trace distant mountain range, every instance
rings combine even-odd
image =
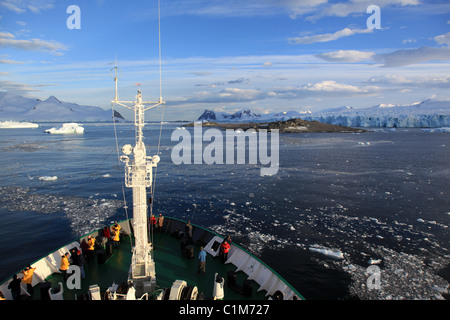
[[[424,101],[415,103],[408,105],[399,105],[381,104],[373,107],[357,109],[345,106],[313,112],[309,111],[303,112],[292,111],[266,114],[261,114],[255,113],[248,109],[244,109],[232,114],[221,112],[217,113],[210,110],[205,110],[203,114],[198,118],[198,121],[233,122],[265,122],[282,121],[299,118],[310,121],[319,121],[324,123],[352,127],[416,127],[429,128],[450,127],[450,101],[438,101],[433,99],[429,99]]]
[[[255,122],[282,121],[297,118],[303,117],[312,113],[308,111],[303,113],[295,111],[284,112],[264,114],[253,113],[250,109],[243,109],[232,114],[221,112],[216,113],[216,112],[206,109],[202,115],[196,120],[201,121],[229,122],[246,122],[250,121]]]
[[[63,102],[52,96],[42,102],[42,100],[29,98],[4,92],[0,92],[0,121],[20,121],[43,122],[113,122],[111,110],[105,110],[99,107],[91,106],[82,106],[75,103]],[[114,111],[115,121],[126,121],[119,112]]]

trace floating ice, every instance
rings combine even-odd
[[[442,128],[426,129],[421,129],[424,131],[434,133],[450,133],[450,127],[440,127]]]
[[[383,267],[380,271],[380,289],[369,289],[367,286],[368,277],[366,267],[352,264],[353,269],[346,268],[350,263],[344,260],[338,263],[343,264],[342,268],[347,271],[352,278],[352,284],[349,289],[351,294],[363,300],[409,300],[416,299],[420,300],[427,299],[427,300],[444,299],[442,294],[448,293],[449,283],[435,273],[449,262],[444,257],[436,257],[431,266],[425,257],[398,252],[388,248],[380,246],[376,248],[372,248],[375,254],[383,256]]]
[[[370,259],[368,263],[371,265],[378,264],[379,264],[383,261],[380,259]]]
[[[6,121],[2,122],[0,122],[0,128],[12,129],[13,128],[38,128],[39,126],[39,125],[34,123],[28,122],[7,121]]]
[[[344,259],[344,256],[342,252],[337,250],[334,251],[330,249],[325,248],[311,247],[308,249],[311,251],[320,253],[333,258],[338,259]]]
[[[5,206],[9,211],[21,212],[32,211],[47,214],[51,214],[64,213],[70,221],[71,228],[75,236],[81,236],[103,227],[108,218],[116,214],[118,209],[123,207],[123,202],[116,199],[102,199],[86,198],[74,196],[67,196],[32,193],[29,188],[11,187],[0,187],[0,205]]]
[[[54,127],[50,129],[45,130],[45,133],[56,134],[80,134],[84,133],[84,128],[80,125],[77,123],[64,123],[58,130]]]
[[[54,181],[58,179],[58,177],[56,176],[43,176],[39,177],[39,180],[46,181]]]

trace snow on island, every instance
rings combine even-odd
[[[80,134],[84,133],[84,128],[80,125],[77,123],[64,123],[58,130],[54,127],[50,129],[48,129],[44,131],[45,133],[54,134]]]
[[[39,125],[34,123],[28,122],[7,121],[6,121],[2,122],[0,122],[0,128],[6,129],[27,128],[38,128],[39,126]]]

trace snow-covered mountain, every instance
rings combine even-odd
[[[28,98],[4,92],[0,92],[0,120],[21,121],[44,122],[112,122],[112,114],[111,110],[105,110],[99,107],[91,106],[83,106],[73,103],[63,102],[52,96],[43,101],[38,99]],[[115,117],[116,121],[123,121],[124,119],[119,112],[115,111]]]
[[[213,122],[211,121],[222,122],[259,122],[278,121],[282,121],[294,118],[300,118],[306,115],[310,114],[310,112],[303,113],[295,111],[283,112],[275,113],[261,114],[255,113],[248,109],[243,109],[232,114],[221,112],[217,113],[213,111],[206,109],[202,115],[196,121],[206,121]]]
[[[336,108],[326,109],[316,112],[300,112],[294,111],[266,114],[256,114],[247,109],[244,109],[233,114],[222,113],[216,113],[210,110],[206,110],[198,119],[204,121],[231,122],[260,122],[283,121],[295,118],[300,118],[304,120],[312,121],[316,120],[325,123],[353,127],[418,127],[429,128],[450,127],[450,101],[439,101],[430,99],[424,101],[415,103],[408,105],[400,105],[382,104],[372,107],[359,109],[345,106]]]

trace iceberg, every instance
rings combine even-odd
[[[330,249],[325,248],[311,247],[310,246],[309,250],[315,252],[325,255],[332,258],[340,260],[340,259],[344,259],[344,256],[342,252],[340,251],[334,251]]]
[[[80,134],[84,133],[84,128],[80,125],[76,123],[64,123],[58,130],[54,127],[50,129],[45,130],[45,133],[54,134]]]
[[[0,122],[0,128],[5,128],[9,129],[14,128],[38,128],[39,126],[39,125],[34,123],[28,122],[9,121],[3,121],[5,122]]]

